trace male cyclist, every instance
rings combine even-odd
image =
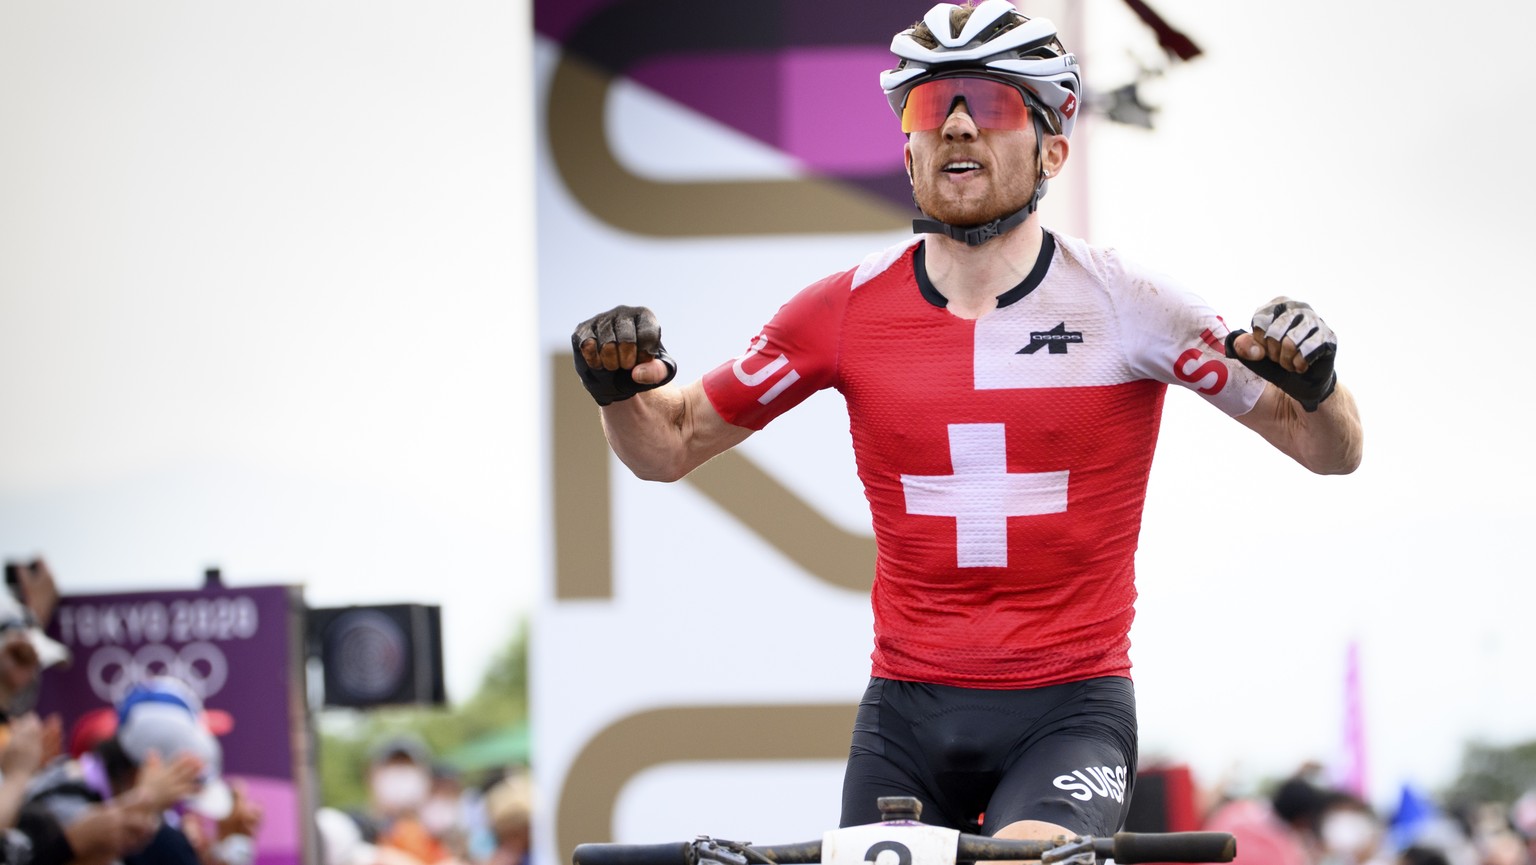
[[[834,387],[846,398],[857,465],[871,508],[877,546],[873,675],[857,716],[844,786],[843,825],[875,822],[878,795],[919,797],[925,822],[1009,837],[1112,833],[1123,824],[1136,765],[1137,731],[1128,649],[1135,595],[1133,559],[1166,385],[1194,391],[1315,473],[1349,473],[1360,463],[1362,435],[1353,397],[1334,379],[1335,336],[1307,304],[1279,297],[1255,312],[1248,331],[1231,332],[1211,308],[1176,283],[1074,237],[1042,229],[1035,207],[1066,161],[1082,90],[1076,59],[1064,50],[1050,21],[1024,18],[1007,0],[986,0],[973,8],[940,3],[891,43],[899,61],[880,82],[908,137],[904,155],[922,217],[913,224],[919,236],[806,288],[780,309],[743,354],[684,387],[670,384],[677,368],[662,349],[657,319],[644,307],[619,307],[579,324],[572,336],[577,372],[600,406],[610,447],[641,478],[672,481],[739,442],[821,388]]]

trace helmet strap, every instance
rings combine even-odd
[[[983,224],[969,227],[952,225],[924,216],[913,221],[913,231],[918,234],[935,233],[961,241],[971,246],[978,246],[1023,224],[1036,209],[1046,190],[1048,178],[1043,165],[1045,150],[1045,129],[1037,111],[1033,116],[1039,151],[1037,157],[1037,183],[1031,198],[1024,207],[1012,213]]]
[[[1035,205],[1033,198],[1028,206],[1011,214],[978,226],[965,227],[952,225],[928,218],[919,218],[913,220],[913,231],[920,234],[929,233],[942,234],[953,239],[962,241],[971,246],[978,246],[1022,224],[1033,210]]]

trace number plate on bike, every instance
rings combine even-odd
[[[914,823],[881,823],[832,830],[824,834],[822,846],[822,865],[942,865],[955,865],[959,834],[957,830]]]

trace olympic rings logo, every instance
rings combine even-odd
[[[87,678],[93,693],[103,701],[115,704],[135,684],[157,676],[170,676],[182,681],[204,702],[223,688],[229,677],[229,666],[227,658],[218,646],[210,642],[200,641],[186,644],[178,650],[166,644],[149,644],[132,651],[119,646],[104,646],[91,653],[86,670]]]

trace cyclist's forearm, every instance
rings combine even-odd
[[[1360,464],[1363,454],[1363,430],[1352,393],[1342,385],[1338,385],[1333,395],[1319,406],[1318,411],[1301,417],[1302,428],[1298,435],[1303,456],[1298,460],[1313,471],[1320,474],[1347,474],[1353,472]]]
[[[709,459],[745,439],[752,431],[726,423],[705,397],[700,381],[683,387],[669,385],[605,407],[602,412],[605,435],[615,454],[640,479],[668,482],[677,480]]]
[[[1270,384],[1254,410],[1238,419],[1310,471],[1320,474],[1348,474],[1359,466],[1363,452],[1363,431],[1353,395],[1342,385],[1312,413],[1305,412],[1299,404]]]

